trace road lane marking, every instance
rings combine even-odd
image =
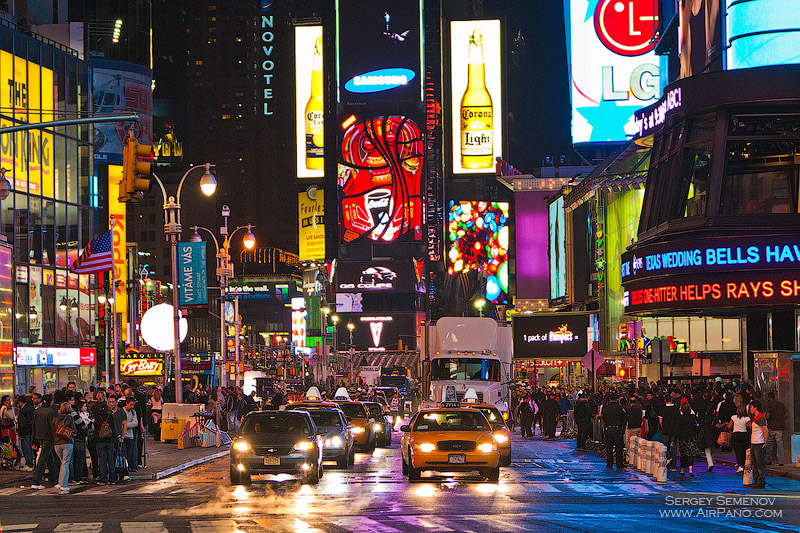
[[[633,494],[643,494],[641,495],[650,494],[655,494],[657,491],[652,490],[648,487],[644,485],[628,485],[622,484],[617,486],[621,490],[628,493]]]
[[[13,532],[18,533],[30,533],[34,531],[39,524],[24,524],[8,525],[4,525],[0,524],[0,533],[6,532],[7,533]]]
[[[323,530],[313,527],[306,522],[298,518],[289,519],[257,519],[252,521],[263,528],[270,533],[324,533]],[[247,528],[247,524],[241,522],[237,525]],[[253,531],[250,529],[245,529],[245,531]]]
[[[190,526],[192,533],[234,533],[239,531],[234,520],[230,519],[225,520],[194,520],[190,521]]]
[[[98,533],[102,530],[103,522],[95,522],[93,523],[61,523],[54,529],[54,533]]]
[[[416,516],[395,516],[394,520],[405,522],[414,527],[430,531],[447,532],[451,532],[455,530],[444,524],[448,521],[429,516],[422,516],[418,515]]]
[[[121,522],[120,527],[123,533],[169,533],[163,522]]]
[[[605,488],[597,484],[570,483],[568,483],[565,485],[574,491],[589,494],[593,494],[608,493],[609,491]]]
[[[326,521],[344,528],[353,533],[401,533],[400,530],[368,518],[363,516],[354,516],[352,517],[344,517],[332,519],[326,517]]]
[[[532,483],[528,484],[523,484],[524,489],[528,492],[562,492],[558,488],[546,483]]]
[[[0,496],[9,496],[15,494],[24,490],[26,490],[27,487],[24,488],[22,487],[18,488],[10,488],[0,489]]]

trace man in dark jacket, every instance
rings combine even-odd
[[[18,413],[17,434],[20,436],[23,456],[25,459],[25,466],[21,468],[24,471],[33,471],[34,457],[32,446],[33,422],[34,409],[33,400],[28,396],[20,396],[17,400]]]
[[[54,450],[54,437],[52,425],[52,421],[56,414],[50,404],[50,398],[46,397],[41,406],[34,411],[33,419],[32,438],[32,446],[34,450],[38,450],[38,456],[33,474],[33,478],[31,488],[38,490],[45,488],[41,484],[45,469],[51,460],[51,456],[55,455]],[[57,474],[57,471],[52,471],[52,466],[50,475]]]
[[[787,410],[783,403],[777,400],[775,392],[771,391],[767,393],[767,399],[765,403],[765,415],[767,419],[769,429],[766,448],[767,464],[771,464],[775,459],[782,467],[784,458],[783,433],[786,428]]]
[[[603,407],[601,416],[605,427],[606,462],[609,469],[613,467],[615,457],[618,472],[624,468],[623,439],[624,431],[626,424],[626,415],[616,396],[612,395],[608,404]]]
[[[661,410],[659,420],[661,428],[661,442],[667,447],[668,457],[667,468],[672,471],[676,471],[676,449],[675,434],[677,421],[679,414],[679,408],[673,402],[671,398],[667,398],[667,402]]]
[[[578,397],[578,400],[575,405],[574,415],[577,428],[577,442],[576,449],[586,450],[586,443],[591,431],[592,413],[589,402],[585,394],[581,393]]]
[[[549,394],[542,407],[542,420],[544,432],[549,439],[555,439],[556,428],[558,419],[561,414],[561,409],[558,402],[552,394]]]
[[[522,400],[519,405],[518,411],[520,420],[521,432],[522,438],[528,438],[533,436],[531,426],[534,415],[534,411],[530,402],[530,398],[526,395]]]
[[[138,384],[135,379],[132,378],[128,380],[128,384],[136,401],[135,411],[138,417],[138,420],[143,422],[146,418],[147,404],[147,397],[142,391],[137,388]],[[143,464],[144,446],[145,433],[142,431],[135,432],[136,437],[138,467]]]

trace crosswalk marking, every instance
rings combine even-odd
[[[122,533],[169,533],[163,522],[121,522],[120,526]]]
[[[623,484],[618,486],[619,489],[631,494],[653,494],[657,492],[653,490],[648,487],[649,486],[639,484],[631,485]]]
[[[321,530],[313,527],[306,522],[298,518],[294,518],[292,519],[260,519],[254,520],[255,523],[263,527],[268,533],[325,533]]]
[[[101,522],[95,522],[93,523],[64,523],[60,524],[54,529],[54,533],[98,533],[101,531],[103,523]]]
[[[3,489],[0,489],[0,496],[9,496],[17,493],[23,490],[25,490],[25,488],[7,488]]]
[[[194,520],[190,521],[191,529],[193,533],[235,533],[238,529],[234,520],[229,519],[227,520],[206,520],[202,521]]]
[[[446,526],[439,519],[428,516],[397,516],[395,519],[406,523],[412,526],[430,531],[447,532],[452,532],[454,530]]]
[[[0,533],[4,532],[9,533],[13,532],[16,533],[30,533],[34,531],[39,524],[26,524],[8,525],[4,525],[0,524]]]
[[[339,517],[341,518],[329,519],[327,520],[336,525],[344,528],[354,533],[371,533],[375,532],[382,533],[400,533],[400,530],[365,517]]]
[[[589,494],[606,493],[610,492],[607,489],[597,484],[571,483],[567,484],[567,486],[574,491]]]
[[[523,486],[527,492],[561,492],[561,490],[557,488],[552,485],[545,483],[531,483],[529,484],[524,484]]]

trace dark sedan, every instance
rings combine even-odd
[[[339,468],[346,468],[354,463],[355,447],[354,438],[350,430],[353,426],[348,424],[342,411],[336,407],[330,408],[320,408],[308,406],[291,407],[295,410],[307,411],[311,415],[318,432],[323,440],[323,461],[336,461]]]
[[[230,456],[230,478],[232,484],[249,484],[252,475],[285,473],[302,476],[306,483],[317,484],[323,473],[321,439],[317,434],[317,429],[309,413],[301,411],[259,411],[247,414],[243,420],[239,436],[233,443]]]

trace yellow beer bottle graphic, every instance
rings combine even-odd
[[[493,153],[493,108],[492,99],[486,87],[485,78],[485,66],[483,52],[483,37],[477,27],[470,36],[469,40],[468,63],[468,77],[467,86],[461,100],[461,119],[460,123],[461,143],[461,164],[464,169],[492,169],[494,164]]]
[[[311,82],[311,93],[305,108],[306,167],[307,169],[322,170],[324,165],[323,140],[323,103],[322,52],[322,36],[320,35],[315,42],[312,67]]]

